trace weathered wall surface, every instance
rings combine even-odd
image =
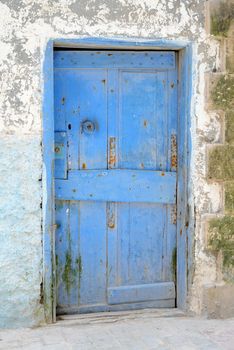
[[[234,301],[233,297],[234,293],[234,111],[234,35],[234,1],[228,1],[212,1],[210,7],[210,30],[220,43],[222,60],[221,71],[211,73],[208,78],[208,87],[209,93],[208,108],[217,112],[222,121],[223,129],[223,137],[220,144],[209,148],[207,170],[208,180],[212,183],[220,183],[223,187],[223,207],[222,216],[209,218],[207,226],[207,251],[215,257],[218,274],[215,283],[204,287],[203,311],[210,317],[225,317],[234,315]]]
[[[0,5],[1,20],[0,25],[1,48],[0,53],[1,87],[0,104],[1,108],[0,129],[1,136],[0,159],[1,184],[0,221],[1,232],[0,257],[1,272],[0,277],[0,326],[9,327],[40,324],[45,320],[40,290],[42,279],[42,263],[41,200],[42,192],[41,183],[42,161],[41,147],[42,129],[42,67],[46,42],[52,38],[105,37],[168,39],[190,41],[193,45],[193,94],[191,112],[192,155],[191,164],[191,184],[192,192],[190,203],[195,205],[195,214],[196,220],[194,254],[194,277],[188,298],[190,310],[199,313],[206,308],[207,286],[215,287],[218,282],[224,285],[221,265],[223,255],[213,253],[208,250],[207,219],[217,214],[223,214],[223,182],[210,180],[221,178],[217,175],[213,176],[212,163],[207,167],[207,145],[216,146],[208,158],[217,158],[217,154],[224,162],[223,151],[228,162],[228,150],[233,144],[231,130],[228,126],[225,139],[224,136],[223,108],[207,109],[205,77],[212,71],[217,75],[224,70],[219,41],[209,33],[207,2],[203,0],[70,0],[47,1],[38,0],[1,0]],[[233,183],[225,182],[230,190],[225,192],[226,203],[232,203],[233,195]],[[228,62],[231,67],[233,47],[233,41],[228,56]],[[231,111],[226,118],[227,123],[233,124],[233,117]],[[233,212],[233,204],[229,204],[229,210]],[[217,226],[213,220],[210,228]],[[219,145],[225,142],[224,147]],[[231,74],[228,79],[233,79]]]

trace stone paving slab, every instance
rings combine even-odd
[[[234,350],[234,319],[220,320],[208,320],[199,318],[187,317],[181,314],[161,317],[159,313],[155,313],[141,311],[141,312],[122,314],[124,315],[110,315],[108,321],[100,314],[84,317],[85,316],[78,317],[70,316],[52,325],[30,329],[0,330],[0,350],[22,349],[27,350],[95,350],[99,349],[108,350],[157,350],[155,349],[166,350],[176,349],[183,350]]]

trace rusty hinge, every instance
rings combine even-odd
[[[177,138],[176,134],[172,134],[171,137],[171,169],[172,171],[176,171],[177,169]]]
[[[115,203],[113,202],[108,202],[107,205],[107,226],[111,229],[115,228]]]
[[[110,137],[109,140],[109,158],[108,162],[109,166],[110,169],[115,168],[116,164],[116,138],[114,137]]]

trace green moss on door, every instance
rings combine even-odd
[[[70,290],[70,288],[73,282],[73,278],[74,272],[72,268],[72,260],[71,255],[69,251],[67,251],[66,254],[66,260],[64,270],[62,276],[64,284],[65,283],[67,291],[68,294]]]
[[[81,256],[78,257],[75,262],[75,265],[73,265],[72,257],[70,251],[70,250],[66,252],[66,258],[64,270],[62,276],[63,281],[65,284],[68,295],[72,286],[75,282],[77,280],[77,276],[78,276],[79,284],[78,288],[80,286],[80,282],[82,271],[82,263]]]
[[[177,249],[176,246],[173,250],[172,255],[172,263],[171,261],[172,274],[175,282],[176,280],[177,264]]]

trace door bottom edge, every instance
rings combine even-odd
[[[106,313],[113,312],[136,311],[144,309],[175,309],[175,298],[169,299],[144,302],[139,303],[117,304],[112,305],[104,304],[89,305],[81,306],[59,307],[57,307],[57,316],[67,315],[82,314],[99,313],[108,312]]]
[[[60,323],[62,322],[66,322],[78,324],[86,324],[102,322],[113,322],[130,319],[143,318],[164,318],[181,317],[185,317],[186,313],[180,309],[173,307],[175,308],[145,308],[136,310],[114,311],[101,312],[97,312],[82,314],[78,313],[74,314],[70,314],[58,315],[56,321]]]

